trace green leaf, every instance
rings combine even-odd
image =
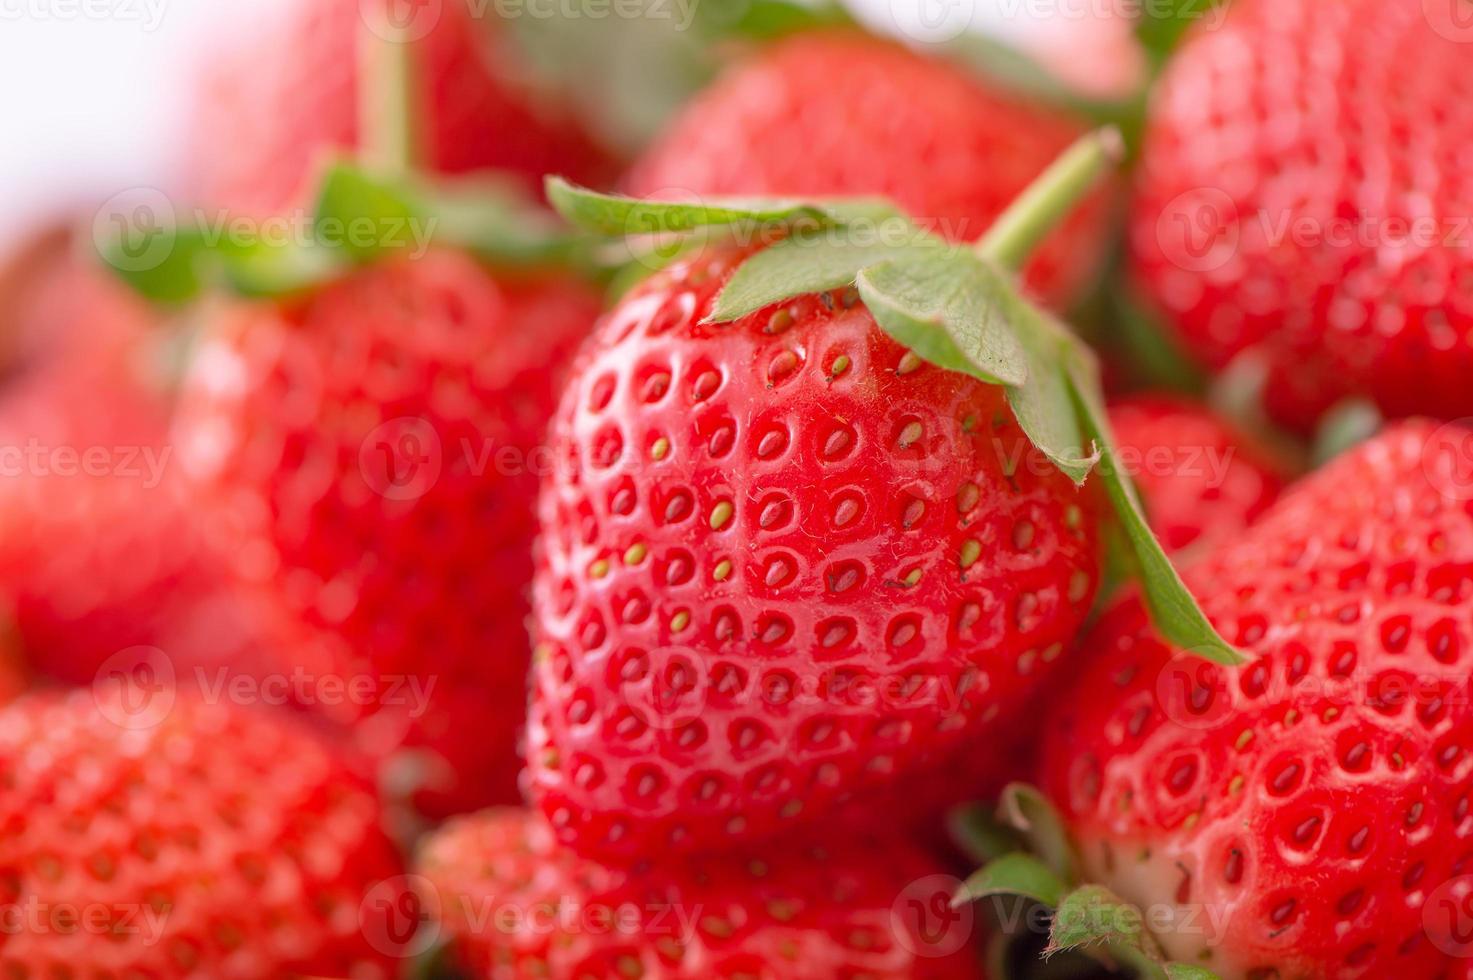
[[[984,76],[996,84],[1033,102],[1061,108],[1097,125],[1115,125],[1129,132],[1137,127],[1142,107],[1133,99],[1112,100],[1090,97],[1069,84],[1027,52],[1003,40],[977,32],[967,32],[944,48],[943,55]]]
[[[1213,971],[1199,965],[1182,963],[1168,963],[1164,967],[1167,980],[1220,980],[1219,976]]]
[[[427,222],[406,183],[377,178],[353,165],[339,163],[327,169],[319,189],[313,225],[314,239],[319,243],[339,248],[355,262],[371,262],[390,252],[414,246],[419,235],[428,235]]]
[[[646,200],[621,195],[601,193],[575,185],[559,177],[549,177],[546,182],[547,197],[555,209],[574,225],[596,233],[613,236],[640,235],[689,232],[704,227],[735,226],[768,226],[775,231],[808,225],[832,225],[861,220],[882,220],[897,213],[893,205],[878,199],[855,199],[815,202],[789,198],[736,198],[714,197],[709,201],[685,202]]]
[[[178,304],[190,301],[203,291],[215,270],[205,230],[193,226],[171,227],[126,230],[103,245],[100,250],[103,261],[134,290],[153,303]]]
[[[1023,783],[1013,783],[1004,788],[999,805],[999,815],[1009,825],[1021,832],[1029,846],[1029,851],[1038,856],[1063,882],[1077,881],[1079,862],[1062,820],[1050,801],[1034,787]]]
[[[1156,629],[1166,640],[1192,653],[1218,663],[1233,665],[1244,662],[1244,656],[1218,634],[1188,589],[1148,525],[1136,492],[1120,461],[1100,391],[1097,366],[1078,348],[1066,348],[1067,375],[1080,420],[1104,456],[1099,472],[1111,504],[1130,545],[1145,601]]]
[[[1020,895],[1051,907],[1057,906],[1064,895],[1066,885],[1038,859],[1019,851],[995,860],[972,874],[952,898],[952,906],[956,907],[994,895]]]
[[[286,246],[270,247],[264,245],[219,251],[216,255],[223,280],[239,295],[256,298],[277,297],[302,292],[342,275],[347,270],[343,257],[333,249],[319,246],[294,244]]]
[[[1082,485],[1101,457],[1096,449],[1084,449],[1090,434],[1082,428],[1071,396],[1063,361],[1069,341],[1049,318],[1014,293],[1009,300],[1013,321],[1018,324],[1016,336],[1025,353],[1027,368],[1027,383],[1007,387],[1006,396],[1016,418],[1033,445],[1077,485]]]
[[[1160,2],[1143,5],[1136,26],[1136,36],[1154,67],[1159,67],[1174,53],[1186,31],[1197,23],[1214,24],[1224,15],[1228,0],[1160,0]]]
[[[969,250],[947,249],[921,249],[860,271],[856,280],[862,299],[884,331],[931,363],[969,375],[991,384],[1021,385],[1028,376],[1028,365],[1005,299],[1014,293],[1000,273]]]
[[[792,0],[738,0],[731,2],[700,6],[706,16],[699,26],[719,37],[730,36],[762,41],[768,41],[798,32],[840,26],[848,26],[854,23],[842,7],[829,2],[799,3]]]
[[[921,247],[945,247],[942,243],[916,228],[908,219],[900,218],[904,225],[899,231],[904,235],[907,228],[910,240],[902,243],[858,242],[845,239],[823,240],[810,233],[797,233],[754,255],[739,267],[722,291],[709,318],[712,322],[729,322],[783,300],[806,294],[830,291],[854,284],[861,269],[903,257]]]
[[[1123,900],[1102,885],[1088,884],[1074,890],[1055,903],[1056,910],[1046,955],[1063,950],[1102,947],[1130,950],[1143,954],[1150,960],[1160,962],[1160,952],[1156,941],[1145,928],[1144,918],[1139,908]]]
[[[1024,842],[1011,828],[1002,824],[995,816],[991,809],[981,804],[973,803],[955,807],[947,815],[948,836],[969,858],[980,864],[989,862],[1023,849]]]
[[[432,224],[434,239],[461,247],[490,263],[520,265],[583,261],[583,245],[552,212],[535,205],[518,191],[501,182],[481,180],[453,182],[441,180],[419,192],[426,222]]]
[[[1313,463],[1316,467],[1321,466],[1348,450],[1373,437],[1384,424],[1384,418],[1375,403],[1366,398],[1350,398],[1338,402],[1322,417],[1317,427],[1312,451]]]

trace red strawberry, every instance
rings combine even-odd
[[[278,655],[274,641],[259,640],[261,629],[227,587],[220,563],[202,537],[167,435],[167,404],[135,370],[149,349],[154,319],[142,302],[100,269],[67,255],[65,244],[33,266],[21,294],[10,294],[11,325],[27,351],[0,396],[0,596],[17,641],[37,671],[51,678],[86,684],[117,653],[141,645],[164,649],[176,671],[225,665],[261,671]]]
[[[420,801],[436,813],[515,798],[516,742],[525,707],[525,676],[529,654],[525,630],[537,472],[547,461],[536,452],[554,406],[559,372],[598,314],[598,296],[562,274],[493,275],[461,253],[433,250],[420,260],[385,260],[292,304],[262,303],[218,314],[192,367],[177,429],[183,461],[241,579],[276,593],[287,618],[316,632],[350,676],[371,681],[378,734],[392,742],[408,727],[407,745],[430,749],[442,761]]]
[[[969,940],[973,927],[971,909],[951,910],[947,902],[957,882],[905,843],[895,840],[787,847],[754,855],[692,858],[658,869],[645,860],[629,868],[606,867],[558,848],[546,826],[525,810],[494,810],[453,821],[424,844],[418,871],[430,882],[429,903],[440,910],[440,927],[463,965],[484,977],[658,976],[672,978],[740,977],[793,978],[803,977],[980,978],[977,954]]]
[[[785,40],[751,63],[736,68],[690,106],[632,172],[627,185],[638,196],[692,192],[703,195],[882,195],[956,242],[978,239],[1013,199],[1085,130],[1079,123],[991,90],[962,70],[908,51],[892,43],[851,33],[815,33]],[[1103,251],[1107,209],[1103,195],[1096,195],[1051,237],[1028,267],[1028,281],[1052,300],[1063,302],[1092,276]]]
[[[1277,498],[1285,481],[1285,467],[1267,450],[1255,445],[1251,438],[1202,406],[1169,396],[1147,395],[1123,400],[1112,405],[1109,413],[1121,456],[1141,494],[1154,531],[1168,550],[1179,551],[1190,546],[1206,549],[1238,536]]]
[[[1459,19],[1462,0],[1244,0],[1229,7],[1223,23],[1193,35],[1165,75],[1152,108],[1141,165],[1132,237],[1137,277],[1188,346],[1214,369],[1251,350],[1270,368],[1266,407],[1282,422],[1303,431],[1342,397],[1366,394],[1391,416],[1425,413],[1450,418],[1473,414],[1473,291],[1467,287],[1473,268],[1466,218],[1473,206],[1473,174],[1465,149],[1473,135],[1473,82],[1467,71],[1470,35]]]
[[[398,859],[379,827],[377,799],[330,746],[279,717],[200,700],[164,689],[105,686],[89,691],[32,695],[0,710],[0,896],[7,913],[7,928],[0,931],[0,967],[13,976],[123,976],[241,978],[311,974],[390,977],[395,962],[372,947],[360,926],[360,907],[371,888],[399,871]]]
[[[824,818],[847,798],[973,755],[990,753],[1028,695],[1049,683],[1056,657],[1087,613],[1097,583],[1099,554],[1093,498],[1033,454],[1000,389],[925,363],[886,336],[852,290],[805,296],[723,326],[703,322],[741,254],[727,249],[678,263],[625,298],[585,348],[550,433],[555,468],[544,481],[536,612],[543,652],[535,669],[528,760],[534,795],[561,838],[580,849],[634,855],[721,844]]]
[[[1467,893],[1473,866],[1469,778],[1473,768],[1473,722],[1467,665],[1473,584],[1473,431],[1417,421],[1401,425],[1354,450],[1294,488],[1252,528],[1187,574],[1219,629],[1255,658],[1240,668],[1226,670],[1172,649],[1155,637],[1138,602],[1129,599],[1109,612],[1085,643],[1080,677],[1046,722],[1045,783],[1078,838],[1088,872],[1155,915],[1168,954],[1209,967],[1225,978],[1438,977],[1450,966],[1453,938],[1436,923],[1434,901]]]
[[[377,40],[366,17],[373,5],[359,0],[298,0],[209,70],[192,137],[195,196],[204,204],[251,214],[273,213],[301,200],[317,165],[329,153],[355,150],[359,145],[360,48]],[[389,15],[406,26],[416,84],[413,112],[425,168],[450,175],[494,168],[525,178],[528,187],[540,191],[542,174],[556,171],[595,181],[605,172],[606,161],[568,112],[530,89],[508,36],[474,11],[486,8],[463,2],[394,4],[403,9]]]

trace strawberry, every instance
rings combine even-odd
[[[544,479],[536,615],[540,643],[527,755],[533,793],[562,840],[586,850],[633,855],[718,844],[822,817],[852,795],[986,748],[1009,725],[1027,694],[1045,687],[1095,595],[1100,560],[1094,499],[1053,468],[1026,465],[1029,445],[1000,389],[922,361],[881,331],[853,289],[800,297],[717,328],[704,321],[744,253],[718,247],[649,279],[610,314],[580,357],[550,432],[553,471]]]
[[[66,240],[46,255],[37,254],[21,291],[8,293],[5,309],[23,352],[0,396],[0,596],[17,644],[37,672],[53,679],[84,684],[121,652],[143,646],[164,650],[176,672],[227,665],[256,672],[275,668],[275,646],[233,594],[198,525],[168,438],[168,404],[137,368],[150,349],[155,318],[147,306],[101,269],[69,254]]]
[[[901,978],[980,978],[977,954],[969,940],[974,925],[970,909],[950,910],[947,903],[955,881],[902,841],[844,840],[822,845],[793,844],[752,854],[689,858],[658,867],[643,859],[630,867],[604,866],[557,847],[549,829],[528,811],[503,809],[456,819],[423,844],[417,871],[431,886],[421,900],[440,912],[437,924],[457,960],[477,977],[651,976],[685,978],[762,976],[772,978],[878,976]]]
[[[1237,536],[1273,503],[1281,491],[1287,476],[1284,464],[1238,429],[1205,408],[1186,400],[1162,395],[1146,395],[1123,399],[1111,405],[1110,415],[1123,460],[1141,493],[1152,527],[1170,552],[1192,547],[1207,549]]]
[[[288,5],[207,71],[191,137],[194,196],[201,204],[253,215],[275,213],[299,202],[324,156],[354,151],[360,144],[361,48],[376,41],[377,22],[369,23],[373,0],[304,0]],[[546,172],[571,173],[596,181],[608,167],[603,155],[567,110],[518,79],[526,74],[505,30],[497,30],[485,6],[456,0],[408,5],[382,0],[393,22],[404,25],[416,79],[411,106],[418,132],[418,154],[427,170],[451,175],[489,169],[506,171],[536,188]]]
[[[954,241],[972,241],[989,228],[1007,205],[1085,129],[1074,120],[992,89],[959,68],[915,54],[895,44],[856,33],[827,31],[795,35],[728,73],[684,111],[632,170],[626,184],[633,195],[883,195]],[[1093,276],[1104,250],[1107,206],[1102,194],[1075,211],[1028,266],[1028,282],[1053,301],[1063,303]]]
[[[1210,617],[1253,658],[1234,672],[1205,663],[1157,639],[1134,598],[1113,607],[1083,644],[1078,677],[1045,720],[1044,781],[1079,845],[1086,872],[1150,913],[1167,954],[1211,968],[1222,978],[1440,977],[1464,951],[1443,918],[1467,890],[1473,817],[1468,797],[1473,723],[1466,659],[1473,594],[1473,431],[1416,420],[1394,427],[1290,489],[1260,521],[1187,573]]]
[[[201,700],[170,689],[107,684],[90,690],[30,695],[0,710],[0,896],[8,917],[0,935],[0,965],[9,975],[253,978],[292,975],[390,977],[396,962],[373,946],[360,925],[360,907],[375,885],[399,873],[398,857],[379,828],[375,795],[334,748],[281,717]]]
[[[598,314],[598,296],[569,277],[557,272],[492,273],[458,250],[434,249],[420,259],[386,258],[295,298],[217,308],[186,382],[175,432],[193,490],[242,582],[273,595],[283,618],[307,629],[337,672],[371,682],[374,749],[386,753],[399,742],[432,753],[419,801],[429,811],[446,812],[516,797],[516,738],[525,709],[527,587],[542,433],[553,408],[560,369]]]
[[[1306,432],[1336,401],[1367,395],[1390,417],[1426,414],[1449,418],[1473,414],[1473,397],[1465,380],[1473,370],[1473,294],[1466,286],[1473,269],[1466,228],[1473,188],[1464,149],[1473,133],[1466,27],[1461,26],[1460,0],[1388,3],[1365,0],[1243,0],[1190,38],[1161,81],[1146,129],[1131,236],[1136,278],[1187,347],[1214,370],[1243,354],[1267,367],[1266,407],[1281,423]]]

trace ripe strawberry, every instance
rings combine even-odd
[[[1450,937],[1434,928],[1432,900],[1468,883],[1473,817],[1469,800],[1473,716],[1468,697],[1469,608],[1473,608],[1473,432],[1411,421],[1345,455],[1292,490],[1253,527],[1187,573],[1209,616],[1254,659],[1233,671],[1211,665],[1159,642],[1134,599],[1113,607],[1086,642],[1078,680],[1046,721],[1045,784],[1075,832],[1089,873],[1170,925],[1158,934],[1169,955],[1209,967],[1225,978],[1438,977],[1450,966]]]
[[[1190,546],[1207,549],[1238,536],[1272,504],[1282,490],[1286,476],[1284,464],[1224,420],[1200,405],[1168,396],[1148,395],[1124,399],[1110,406],[1110,415],[1120,451],[1140,492],[1154,531],[1169,551],[1180,551]]]
[[[31,695],[0,711],[0,898],[7,912],[7,928],[0,931],[0,968],[15,976],[134,976],[240,978],[293,975],[388,977],[395,963],[372,947],[360,927],[360,905],[371,887],[399,871],[397,856],[379,827],[374,794],[329,745],[278,716],[203,701],[171,690],[105,686],[89,691]]]
[[[736,68],[690,106],[633,170],[626,183],[635,196],[692,192],[703,195],[884,195],[955,242],[981,237],[1012,200],[1085,130],[1082,125],[1039,106],[1024,104],[990,89],[960,69],[919,56],[895,44],[857,34],[827,32],[802,35],[783,41],[751,63]],[[1107,210],[1104,195],[1097,195],[1070,216],[1028,266],[1028,282],[1053,301],[1063,303],[1094,274],[1103,251]]]
[[[924,362],[884,335],[852,289],[805,296],[721,326],[703,322],[742,253],[720,249],[673,265],[626,297],[584,349],[550,432],[554,470],[545,478],[541,500],[542,552],[534,601],[540,640],[527,752],[533,793],[561,839],[583,850],[634,855],[721,844],[823,818],[849,797],[992,750],[1029,693],[1049,684],[1055,659],[1087,613],[1098,579],[1099,554],[1094,499],[1033,454],[1000,389]]]
[[[561,274],[493,275],[461,253],[434,249],[419,260],[385,260],[295,302],[240,306],[216,316],[190,372],[176,428],[186,469],[242,580],[275,593],[287,619],[311,629],[349,676],[372,679],[375,738],[429,750],[447,765],[428,773],[420,803],[442,813],[515,797],[516,741],[525,709],[527,591],[541,438],[554,404],[560,370],[597,315],[599,300],[589,289]]]
[[[460,818],[437,832],[423,847],[418,871],[433,885],[427,898],[456,957],[479,977],[655,976],[673,978],[761,976],[770,978],[880,976],[898,978],[979,978],[978,957],[969,940],[973,926],[971,909],[949,910],[948,899],[956,882],[903,841],[794,845],[757,854],[691,858],[656,867],[646,859],[626,868],[604,866],[557,847],[548,828],[528,811],[503,809]]]
[[[1467,246],[1466,217],[1473,206],[1473,180],[1464,149],[1473,133],[1473,83],[1466,72],[1469,36],[1458,20],[1457,0],[1385,3],[1372,0],[1246,0],[1230,7],[1222,24],[1191,37],[1162,80],[1148,123],[1133,216],[1132,240],[1137,278],[1192,351],[1213,369],[1248,351],[1264,359],[1269,372],[1266,406],[1281,423],[1306,431],[1324,411],[1345,396],[1369,395],[1388,416],[1429,414],[1453,418],[1473,413],[1473,396],[1465,380],[1473,370],[1473,253]]]
[[[274,213],[300,201],[324,156],[356,149],[360,142],[361,47],[375,42],[363,0],[305,0],[292,4],[209,70],[195,118],[191,158],[195,197],[203,204],[254,214]],[[416,85],[413,112],[424,168],[449,175],[492,169],[515,174],[537,191],[543,174],[557,171],[597,181],[608,164],[567,110],[528,88],[509,38],[476,12],[486,8],[463,2],[403,5],[384,2],[402,8],[389,16],[406,25]]]
[[[135,370],[147,349],[154,318],[143,303],[103,270],[70,255],[64,242],[32,264],[23,291],[7,293],[5,309],[23,352],[0,396],[0,596],[18,645],[38,672],[53,679],[85,684],[118,653],[141,645],[164,649],[176,671],[222,665],[259,670],[278,653],[231,592],[198,527],[167,437],[167,403]]]

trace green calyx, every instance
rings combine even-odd
[[[1015,283],[1015,272],[1035,246],[1112,165],[1120,150],[1119,135],[1108,129],[1087,136],[1067,152],[1008,210],[977,246],[963,246],[943,240],[888,203],[873,200],[719,199],[664,203],[596,193],[554,178],[547,185],[548,199],[573,225],[635,242],[725,234],[744,242],[771,243],[741,264],[717,298],[709,320],[726,323],[796,296],[854,286],[882,330],[929,362],[1004,388],[1010,406],[1031,443],[1078,486],[1097,473],[1116,516],[1154,622],[1165,640],[1218,663],[1237,664],[1244,658],[1214,630],[1149,529],[1131,482],[1120,465],[1105,411],[1098,366],[1092,352],[1066,326],[1022,296]]]
[[[266,218],[234,216],[227,212],[198,210],[170,226],[126,229],[100,248],[104,260],[137,291],[154,302],[174,305],[192,301],[211,289],[224,288],[239,295],[261,298],[291,296],[346,274],[354,268],[396,256],[417,257],[437,245],[460,248],[489,263],[505,267],[576,263],[583,259],[583,241],[567,232],[554,216],[526,200],[510,185],[487,181],[420,181],[411,177],[389,178],[345,162],[329,166],[321,179],[313,208]],[[152,243],[147,263],[139,263],[137,240],[145,229]]]
[[[1013,784],[1005,789],[995,817],[974,807],[952,825],[964,848],[976,841],[986,841],[985,863],[964,882],[952,899],[953,908],[974,902],[1020,898],[1050,911],[1044,958],[1070,951],[1086,955],[1113,968],[1121,967],[1146,980],[1218,980],[1216,973],[1200,965],[1167,961],[1158,939],[1149,931],[1143,911],[1097,883],[1080,882],[1077,858],[1060,817],[1041,793],[1025,784]],[[1010,921],[1014,930],[1033,917],[1013,914],[998,916],[1005,932]],[[1017,842],[1013,851],[997,846],[1004,841]]]

